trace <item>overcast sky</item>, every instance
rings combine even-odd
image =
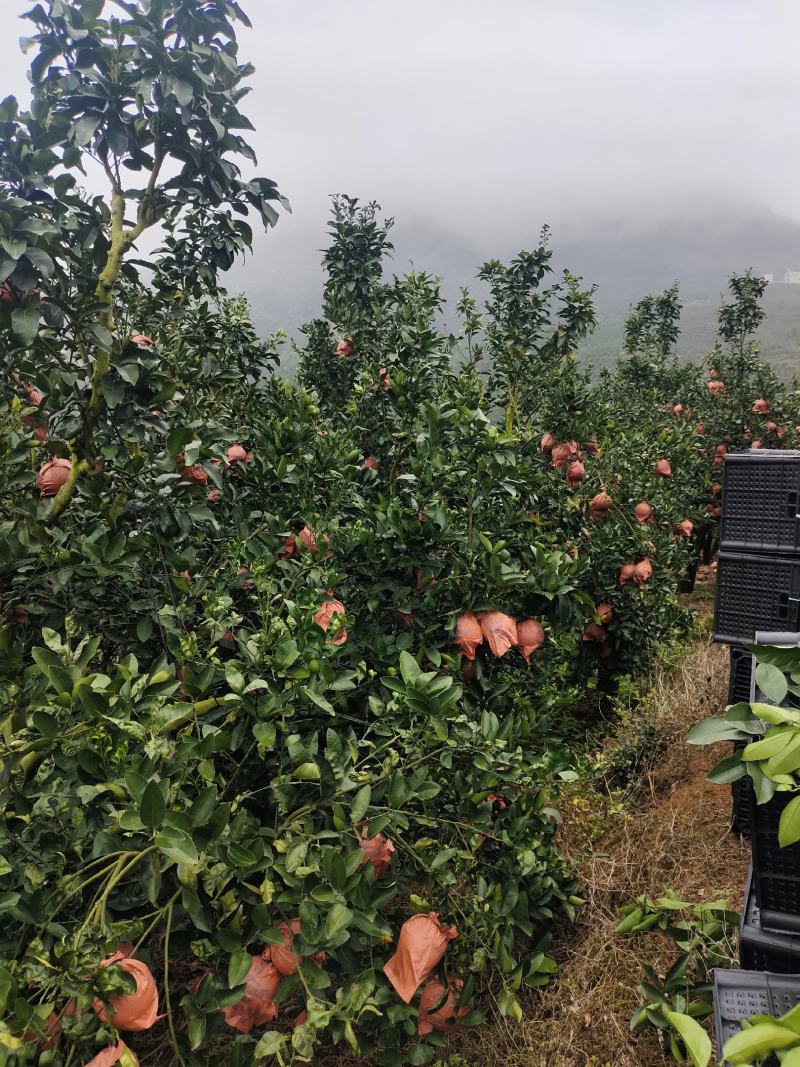
[[[241,36],[241,55],[258,66],[247,111],[255,123],[260,172],[276,179],[295,212],[270,239],[270,267],[297,256],[300,245],[318,258],[329,193],[341,191],[379,200],[389,213],[455,234],[492,234],[504,239],[522,229],[531,234],[546,220],[563,234],[598,223],[637,226],[640,222],[739,209],[800,217],[800,61],[800,3],[796,0],[469,0],[241,0],[255,27]],[[26,96],[25,68],[13,22],[5,18],[0,55],[4,91]],[[1,0],[4,15],[20,14],[31,0]]]

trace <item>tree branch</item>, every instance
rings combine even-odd
[[[105,327],[113,334],[115,327],[113,305],[113,293],[119,278],[124,256],[134,242],[157,218],[152,206],[164,157],[156,137],[153,168],[138,208],[136,225],[125,229],[125,195],[118,178],[104,161],[104,167],[112,186],[111,213],[111,238],[106,263],[98,278],[95,294],[97,301],[105,306]],[[70,443],[72,466],[69,477],[55,497],[46,521],[48,525],[55,521],[65,510],[74,494],[79,476],[88,471],[91,436],[104,405],[103,384],[110,370],[111,352],[102,348],[97,354],[92,372],[90,397],[84,412],[81,431]]]

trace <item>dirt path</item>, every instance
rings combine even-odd
[[[674,949],[658,935],[622,936],[614,934],[618,908],[643,893],[656,897],[669,887],[690,901],[711,900],[724,895],[738,911],[749,858],[749,846],[729,831],[730,789],[707,782],[704,775],[724,752],[685,744],[688,728],[707,715],[715,713],[726,703],[728,652],[702,637],[691,644],[672,672],[662,672],[654,685],[652,718],[667,745],[634,799],[629,797],[624,813],[609,813],[607,831],[594,841],[579,869],[587,904],[554,951],[562,964],[558,980],[537,1000],[527,1005],[531,1018],[520,1025],[498,1025],[474,1037],[475,1046],[464,1050],[468,1063],[489,1067],[645,1067],[663,1067],[674,1062],[661,1054],[654,1032],[632,1035],[627,1024],[638,1003],[635,989],[646,961],[663,974],[674,959]],[[703,615],[707,597],[695,605]]]

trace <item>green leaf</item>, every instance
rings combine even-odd
[[[305,960],[300,963],[300,971],[305,982],[311,989],[316,990],[328,988],[331,984],[331,979],[325,970],[317,966],[309,960]]]
[[[136,631],[138,639],[143,643],[147,642],[151,637],[153,630],[153,623],[149,616],[141,619],[137,622]]]
[[[58,720],[52,715],[48,713],[40,711],[35,711],[32,716],[33,727],[49,740],[53,740],[59,734],[59,727]]]
[[[292,873],[305,864],[308,848],[308,843],[303,840],[297,840],[290,846],[285,855],[285,864],[287,872]]]
[[[139,816],[144,826],[153,829],[159,827],[163,822],[166,812],[165,800],[160,786],[155,780],[151,780],[147,785],[141,799],[139,807]]]
[[[670,1024],[680,1036],[685,1046],[693,1067],[707,1067],[712,1055],[712,1046],[710,1038],[703,1028],[693,1019],[687,1015],[665,1009],[664,1013]]]
[[[89,144],[94,136],[99,124],[99,120],[96,116],[85,115],[75,123],[71,131],[73,143],[78,147],[83,147]]]
[[[707,776],[708,780],[718,784],[729,784],[741,778],[747,774],[747,766],[742,762],[741,754],[737,752],[736,754],[724,758],[717,763]]]
[[[414,658],[408,652],[404,651],[400,653],[399,661],[401,674],[404,682],[408,685],[413,685],[419,676],[420,672],[419,666]]]
[[[688,744],[699,745],[713,744],[720,741],[737,740],[744,738],[748,735],[721,716],[712,716],[697,724],[689,731],[686,739]]]
[[[5,282],[13,272],[17,264],[17,258],[8,256],[6,253],[0,251],[0,283]]]
[[[753,713],[760,719],[771,724],[783,724],[800,725],[800,711],[781,708],[766,704],[755,702],[751,706]]]
[[[447,848],[442,850],[436,855],[431,863],[431,870],[436,869],[444,864],[455,855],[457,854],[457,850],[454,848]]]
[[[277,730],[274,724],[270,723],[256,723],[253,727],[253,733],[258,745],[259,756],[263,757],[264,753],[275,745],[277,734]]]
[[[309,699],[317,706],[331,715],[336,715],[335,708],[331,704],[324,696],[310,687],[306,687],[305,692]]]
[[[252,958],[250,953],[245,949],[239,949],[232,953],[229,961],[228,976],[228,982],[229,988],[233,988],[244,981],[252,966]]]
[[[754,1025],[734,1035],[726,1041],[722,1054],[724,1059],[733,1067],[741,1067],[761,1058],[770,1052],[785,1048],[797,1041],[798,1035],[793,1031],[774,1022],[769,1024],[765,1022]]]
[[[370,785],[364,785],[358,792],[355,797],[351,806],[350,818],[352,824],[356,824],[363,820],[370,803],[372,791]]]
[[[206,1035],[206,1020],[205,1015],[201,1015],[190,1018],[188,1024],[188,1033],[190,1048],[193,1051],[197,1050],[203,1043]]]
[[[325,921],[325,934],[328,939],[332,939],[343,930],[347,929],[353,920],[353,912],[343,904],[339,903],[335,903],[327,914]]]
[[[197,462],[202,446],[202,440],[194,438],[186,443],[184,451],[186,465],[190,466]]]
[[[123,380],[129,384],[135,386],[139,380],[140,374],[140,367],[134,363],[119,363],[113,366]]]
[[[781,753],[769,759],[765,771],[771,777],[784,774],[790,774],[800,768],[800,732],[795,731],[791,741]]]
[[[233,663],[229,662],[225,664],[225,675],[227,684],[234,693],[241,694],[244,688],[245,682],[245,678],[240,671]]]
[[[751,778],[757,804],[760,805],[766,803],[771,800],[775,792],[775,785],[762,771],[759,764],[753,763],[746,764],[748,776]]]
[[[800,1004],[799,1002],[782,1015],[777,1020],[780,1024],[789,1028],[800,1035]]]
[[[37,647],[32,650],[32,657],[41,671],[45,676],[53,689],[59,694],[64,692],[71,693],[73,686],[72,678],[56,655],[48,649]]]
[[[217,791],[216,786],[211,785],[200,792],[188,811],[189,817],[194,827],[203,826],[207,824],[215,810],[217,799]]]
[[[742,752],[742,759],[748,762],[752,761],[757,762],[770,759],[782,752],[792,740],[795,735],[791,730],[782,730],[778,732],[772,732],[763,739],[748,744]]]
[[[167,449],[171,455],[175,456],[183,450],[185,445],[193,438],[194,432],[191,428],[185,427],[178,427],[170,432],[167,439]]]
[[[20,897],[20,893],[8,892],[0,892],[0,914],[15,907],[19,903]]]
[[[261,1036],[254,1050],[254,1057],[256,1061],[270,1056],[276,1056],[287,1051],[288,1036],[275,1031],[268,1031]]]
[[[800,841],[800,794],[791,800],[782,811],[779,824],[778,837],[779,847],[785,847]]]
[[[35,247],[27,247],[25,254],[27,258],[39,272],[45,280],[50,278],[55,268],[53,260],[49,254],[43,250]]]
[[[306,762],[296,767],[293,773],[294,777],[304,781],[319,781],[321,776],[320,769],[316,763],[312,762]]]
[[[40,318],[40,309],[38,303],[24,307],[16,308],[12,313],[12,328],[15,336],[21,345],[28,347],[32,345],[37,336]]]
[[[236,868],[246,869],[255,865],[258,861],[256,855],[249,849],[242,845],[232,841],[228,846],[227,851],[228,861]]]
[[[785,675],[778,667],[765,663],[759,663],[756,668],[755,676],[757,687],[771,703],[778,705],[782,704],[788,692],[788,685]]]
[[[191,836],[184,831],[176,827],[167,825],[156,837],[155,842],[158,848],[169,858],[179,863],[194,864],[198,862],[198,854]]]
[[[124,396],[124,386],[121,380],[117,378],[113,378],[109,375],[104,378],[102,382],[102,389],[103,395],[109,408],[113,409],[121,402]]]
[[[175,95],[181,107],[187,107],[192,103],[194,92],[191,83],[173,77],[169,79],[170,91]]]
[[[111,331],[103,324],[99,322],[92,322],[91,329],[99,347],[104,351],[110,352],[114,343],[114,336]]]

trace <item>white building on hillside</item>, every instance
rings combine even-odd
[[[785,272],[782,280],[784,284],[800,285],[800,270],[787,270]]]

